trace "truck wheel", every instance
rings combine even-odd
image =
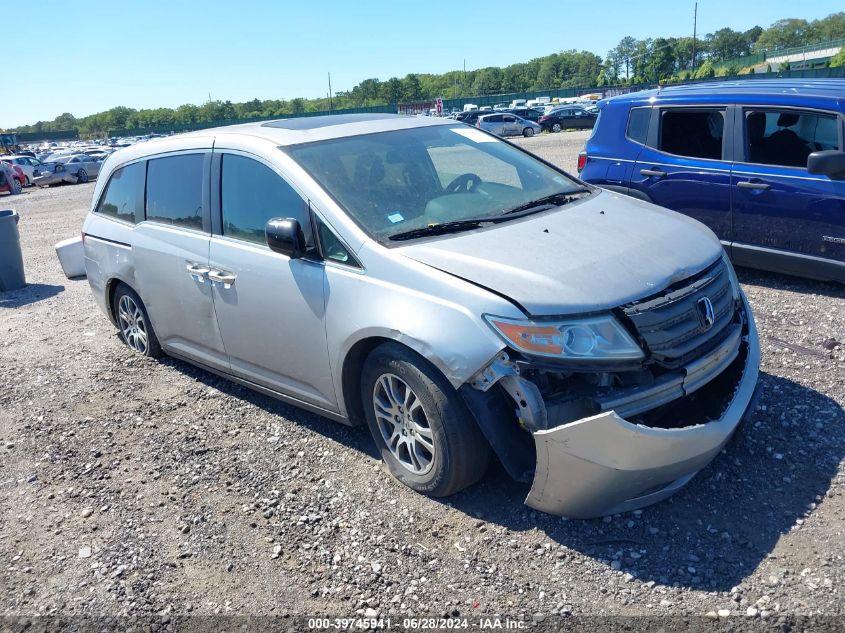
[[[415,491],[434,497],[447,496],[472,485],[485,474],[491,455],[490,447],[458,393],[433,365],[408,348],[393,342],[384,344],[372,351],[365,363],[362,374],[361,391],[368,426],[384,461],[394,477]]]

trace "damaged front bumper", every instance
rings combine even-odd
[[[533,483],[525,503],[535,509],[572,518],[592,518],[640,508],[663,500],[681,488],[715,457],[753,406],[758,381],[760,354],[757,332],[747,301],[742,297],[746,318],[744,331],[737,333],[733,345],[729,341],[707,357],[685,368],[685,376],[653,385],[642,394],[604,402],[600,413],[549,428],[550,419],[532,432],[536,453]],[[692,411],[674,405],[693,392],[698,392],[698,408],[710,409],[693,420],[685,419]],[[661,424],[648,426],[649,417],[655,410],[662,411]],[[532,397],[526,397],[521,400],[527,404],[521,422],[532,414]]]

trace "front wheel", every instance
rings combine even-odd
[[[551,128],[552,132],[557,133],[561,131],[562,127],[560,123],[554,123]]]
[[[16,178],[12,180],[10,188],[10,193],[14,195],[20,194],[22,190],[22,186],[20,181]]]
[[[122,284],[115,290],[113,308],[122,340],[133,350],[145,356],[152,357],[157,357],[161,355],[161,347],[154,331],[145,307],[139,296],[130,287]]]
[[[90,180],[87,173],[84,169],[80,169],[77,173],[77,183],[80,184],[86,183]]]
[[[385,343],[374,350],[365,363],[362,374],[361,391],[368,427],[391,474],[398,480],[417,492],[437,497],[453,494],[478,481],[485,474],[490,458],[490,447],[460,396],[438,370],[415,352],[396,343]]]
[[[525,128],[523,131],[523,136],[527,138],[528,137],[532,137],[534,134],[534,129],[532,128]]]

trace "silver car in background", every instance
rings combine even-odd
[[[499,113],[479,116],[476,123],[476,127],[502,137],[509,136],[522,136],[529,137],[542,131],[542,127],[536,123],[511,113]]]
[[[33,185],[44,186],[63,183],[75,184],[80,183],[85,183],[98,176],[102,162],[85,154],[72,154],[74,155],[63,156],[53,159],[52,157],[37,168],[38,173],[33,179]]]
[[[95,298],[131,349],[146,356],[172,355],[262,392],[347,424],[366,423],[392,476],[421,493],[438,497],[455,493],[482,478],[493,453],[515,479],[533,483],[525,503],[539,510],[574,517],[592,517],[640,507],[669,497],[715,457],[753,406],[759,368],[759,346],[752,313],[717,238],[703,225],[680,214],[587,185],[489,133],[446,119],[389,115],[335,115],[232,126],[155,140],[120,150],[106,159],[83,230],[86,273]]]

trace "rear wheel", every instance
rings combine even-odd
[[[486,439],[477,426],[461,397],[438,370],[418,354],[396,343],[387,343],[373,350],[365,363],[362,374],[361,392],[368,426],[384,461],[393,477],[418,492],[432,496],[447,496],[465,488],[479,480],[486,472],[491,452]]]
[[[526,137],[532,137],[534,134],[534,129],[532,128],[525,128],[523,131],[523,136]]]
[[[152,357],[157,357],[161,355],[161,347],[153,329],[145,307],[139,296],[130,288],[122,283],[116,290],[114,295],[113,312],[116,318],[122,340],[133,350],[145,356]]]
[[[86,183],[90,180],[89,179],[88,175],[85,169],[80,169],[77,173],[77,183],[79,184]]]
[[[14,195],[20,194],[22,190],[22,186],[20,181],[15,177],[12,181],[10,188],[10,193]]]

